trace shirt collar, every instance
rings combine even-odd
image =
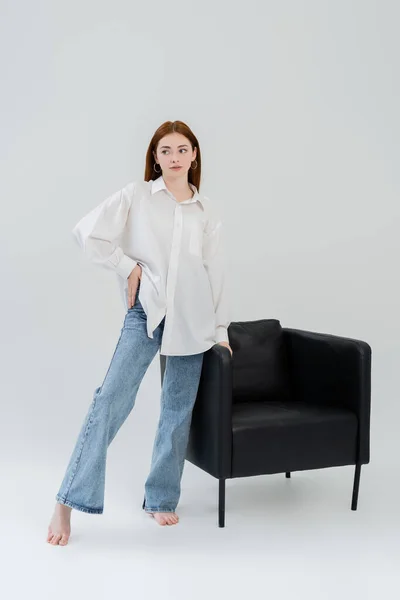
[[[163,176],[159,176],[156,180],[152,180],[151,189],[151,195],[161,190],[165,190],[169,194],[171,194],[167,187],[163,178]],[[195,185],[189,182],[190,188],[194,191],[194,195],[189,201],[185,201],[185,203],[189,203],[199,201],[204,210],[204,204],[202,198],[197,189]]]

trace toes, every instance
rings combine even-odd
[[[54,545],[57,545],[61,537],[61,534],[56,534],[53,538],[51,543]]]
[[[176,524],[178,521],[178,519],[176,515],[174,514],[168,516],[168,524],[171,525]]]
[[[159,524],[163,526],[168,525],[172,525],[177,524],[179,520],[178,516],[174,513],[148,513],[149,515],[154,517]]]
[[[67,535],[65,534],[63,534],[59,543],[61,545],[66,545],[68,543],[68,539],[69,539]]]
[[[156,519],[161,526],[163,526],[167,525],[167,520],[165,516],[165,515],[159,513],[158,515],[158,519]]]

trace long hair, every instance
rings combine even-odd
[[[156,130],[147,149],[144,180],[148,181],[157,179],[161,175],[161,171],[157,173],[154,169],[155,161],[153,151],[155,154],[159,141],[166,135],[175,132],[182,134],[191,142],[192,150],[197,147],[197,154],[196,156],[197,166],[196,170],[190,167],[188,173],[188,182],[193,184],[199,192],[200,188],[201,172],[201,156],[199,144],[197,138],[188,126],[183,121],[166,121]]]

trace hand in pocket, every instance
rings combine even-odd
[[[134,305],[137,291],[142,275],[142,270],[141,265],[137,264],[130,274],[128,278],[128,308],[132,308]]]

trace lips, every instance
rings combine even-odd
[[[180,166],[178,167],[172,167],[170,168],[174,170],[178,170],[183,167]]]

